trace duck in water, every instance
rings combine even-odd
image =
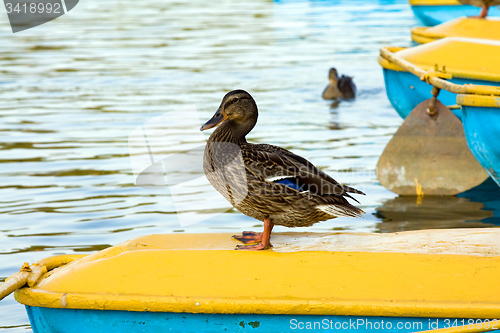
[[[251,95],[243,90],[235,90],[226,94],[213,117],[199,129],[203,131],[218,126],[209,138],[204,152],[203,165],[205,174],[213,187],[218,191],[237,209],[244,214],[264,222],[264,232],[260,233],[248,231],[233,237],[246,245],[238,245],[237,250],[264,250],[271,247],[270,239],[273,226],[278,225],[289,227],[304,227],[340,216],[358,217],[365,212],[347,202],[346,197],[354,199],[349,193],[365,194],[349,186],[342,185],[302,157],[280,147],[267,144],[253,144],[246,141],[245,136],[256,126],[258,115],[257,105]]]
[[[322,98],[329,100],[341,98],[347,99],[351,99],[355,97],[356,91],[356,87],[351,77],[343,75],[339,78],[336,68],[331,68],[329,72],[329,78],[330,84],[326,88],[323,93]]]

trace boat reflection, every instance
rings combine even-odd
[[[376,225],[377,230],[381,233],[427,229],[462,228],[480,228],[500,226],[500,189],[490,177],[484,183],[470,190],[453,197],[425,196],[421,198],[414,196],[401,196],[385,201],[382,206],[376,208],[374,215],[383,221]]]

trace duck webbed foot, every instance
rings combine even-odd
[[[238,245],[236,246],[236,250],[240,250],[253,251],[265,250],[269,248],[273,247],[269,242],[268,246],[266,246],[261,242],[257,243],[259,244],[251,245]]]
[[[260,233],[249,231],[245,231],[240,235],[233,235],[232,238],[237,240],[245,244],[256,243],[261,242],[262,240],[262,233]]]
[[[235,250],[251,250],[249,251],[265,250],[271,247],[270,238],[272,230],[274,226],[269,217],[264,220],[264,229],[263,233],[259,233],[248,231],[243,232],[242,236],[238,236],[236,235],[232,237],[246,244],[251,243],[258,243],[253,245],[238,245]]]

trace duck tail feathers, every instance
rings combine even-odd
[[[361,191],[349,186],[343,185],[343,188],[345,192],[358,194],[365,195],[366,195],[365,193]]]
[[[344,193],[343,195],[353,200],[359,204],[360,204],[360,202],[349,194],[348,193]]]
[[[362,216],[365,212],[362,210],[349,204],[340,206],[341,205],[328,204],[326,205],[321,205],[317,206],[317,208],[325,213],[331,215],[333,219],[333,217],[362,217]]]

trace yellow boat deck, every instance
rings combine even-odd
[[[500,228],[483,229],[433,230],[382,234],[334,233],[330,234],[300,233],[273,234],[273,250],[254,252],[234,251],[235,241],[230,239],[231,234],[179,234],[151,235],[137,238],[82,258],[45,274],[35,287],[19,289],[16,293],[16,300],[27,305],[59,308],[206,313],[232,313],[405,316],[428,317],[500,318],[500,286],[497,282],[500,275]],[[47,258],[39,264],[49,266],[56,259]]]
[[[500,41],[500,19],[496,18],[481,19],[465,17],[462,17],[455,19],[433,27],[416,27],[411,29],[412,39],[416,42],[422,44],[448,37],[455,37],[474,38]]]
[[[400,57],[419,67],[424,70],[432,72],[438,66],[438,72],[442,74],[449,74],[453,78],[457,78],[496,82],[500,82],[500,63],[498,60],[500,57],[500,41],[493,41],[481,39],[472,39],[464,38],[451,37],[438,40],[434,42],[425,44],[410,48],[403,48],[391,47],[390,50]],[[385,69],[396,71],[406,71],[405,69],[382,57],[379,57],[379,64]],[[478,61],[478,55],[480,55],[480,61]]]

